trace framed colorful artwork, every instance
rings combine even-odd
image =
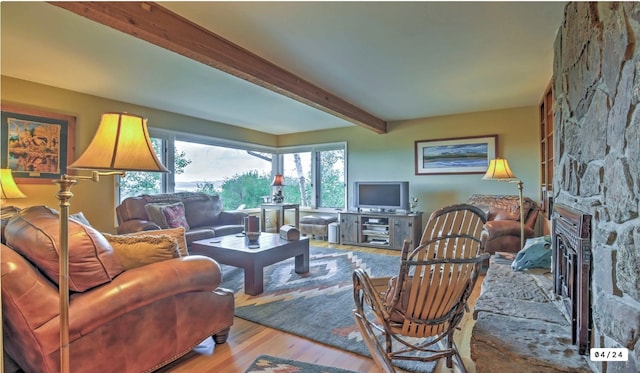
[[[490,160],[495,158],[497,146],[497,135],[490,135],[486,136],[454,138],[415,141],[415,175],[456,174],[480,174],[486,172]]]
[[[0,167],[12,169],[14,178],[18,183],[51,183],[51,179],[55,179],[67,173],[67,165],[74,161],[75,147],[75,129],[76,119],[72,116],[54,113],[35,109],[23,108],[16,105],[2,104],[0,130],[1,134],[0,149],[2,155]]]

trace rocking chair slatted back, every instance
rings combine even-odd
[[[468,205],[455,205],[438,210],[430,217],[422,237],[420,246],[412,250],[408,242],[405,242],[402,253],[402,262],[398,279],[397,295],[394,300],[408,299],[401,292],[409,290],[408,302],[401,307],[404,311],[404,321],[398,331],[404,335],[414,337],[435,336],[447,331],[456,314],[462,315],[466,301],[463,292],[470,291],[469,284],[476,281],[471,278],[477,262],[476,258],[481,254],[482,248],[481,232],[486,220],[484,213],[478,208]],[[398,306],[396,302],[387,306],[394,308]],[[406,280],[408,286],[402,286]]]

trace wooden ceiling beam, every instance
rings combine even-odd
[[[51,2],[51,4],[156,45],[268,89],[378,133],[387,133],[387,125],[385,121],[291,73],[247,50],[153,2],[97,2]]]

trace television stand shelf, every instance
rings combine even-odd
[[[340,225],[340,243],[346,245],[365,246],[401,250],[405,239],[410,239],[413,247],[419,242],[422,229],[422,213],[418,212],[405,214],[373,212],[353,212],[341,212],[339,217]]]

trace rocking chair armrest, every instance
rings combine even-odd
[[[372,278],[367,274],[365,270],[361,268],[357,268],[353,274],[353,284],[354,298],[358,312],[363,311],[363,301],[367,302],[375,313],[384,319],[388,319],[389,315],[382,301],[380,290],[386,280],[388,284],[388,278]]]

